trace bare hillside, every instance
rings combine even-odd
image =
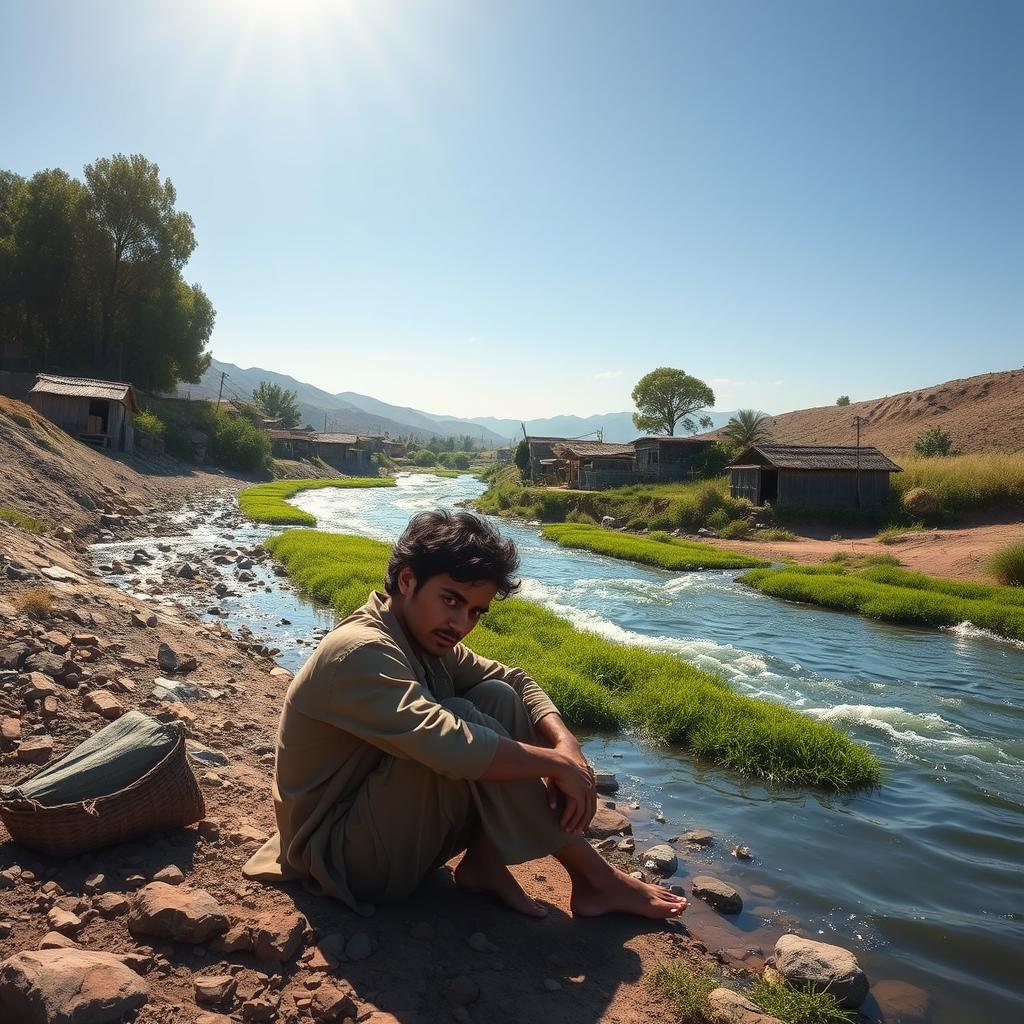
[[[950,435],[955,450],[967,453],[987,451],[1024,452],[1024,368],[960,379],[913,391],[843,406],[828,406],[794,411],[771,418],[772,439],[781,443],[808,444],[854,444],[856,437],[854,416],[862,417],[861,443],[872,445],[889,454],[900,455],[911,452],[915,438],[924,430],[938,425]]]

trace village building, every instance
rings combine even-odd
[[[314,433],[311,428],[278,429],[270,429],[266,431],[271,444],[272,455],[277,458],[298,459],[312,459],[317,453],[314,438]]]
[[[635,453],[633,444],[607,444],[599,442],[577,441],[564,441],[552,444],[554,455],[565,462],[565,483],[570,488],[586,490],[599,490],[636,482]]]
[[[134,436],[133,417],[139,411],[132,386],[126,383],[43,374],[39,374],[26,399],[35,410],[72,436],[97,447],[129,452],[134,451]]]
[[[553,450],[553,444],[568,443],[571,439],[556,437],[528,436],[525,438],[528,448],[529,456],[530,479],[532,483],[554,485],[565,482],[566,467],[564,461],[556,456]]]
[[[705,456],[714,443],[713,439],[688,437],[664,436],[645,436],[632,441],[636,459],[636,474],[639,479],[648,482],[689,480],[698,475]]]
[[[373,468],[371,456],[374,445],[354,434],[340,433],[316,433],[309,436],[316,448],[316,453],[324,462],[341,471],[357,474],[366,472]]]
[[[883,506],[889,496],[890,474],[902,470],[873,446],[813,446],[760,443],[749,447],[729,464],[730,491],[733,498],[746,498],[757,505],[770,504],[781,507],[868,509]]]

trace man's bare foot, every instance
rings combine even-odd
[[[570,905],[574,916],[592,917],[617,912],[655,919],[671,919],[679,916],[687,907],[687,900],[659,886],[643,882],[613,868],[611,874],[597,884],[581,876],[573,876]]]
[[[461,888],[470,891],[489,893],[497,897],[510,909],[531,917],[544,918],[548,910],[528,896],[505,865],[488,851],[484,852],[471,848],[464,856],[454,872],[455,883]]]

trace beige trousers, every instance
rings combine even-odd
[[[412,760],[386,757],[365,781],[344,821],[338,824],[334,849],[339,841],[350,891],[359,899],[375,903],[395,902],[411,894],[430,871],[467,848],[482,827],[508,865],[544,857],[565,845],[572,838],[560,828],[556,814],[549,807],[546,789],[540,780],[489,782],[449,779]],[[472,688],[463,696],[442,700],[443,705],[468,722],[483,724],[500,734],[526,743],[537,743],[533,727],[523,702],[511,686],[501,681],[486,681]]]

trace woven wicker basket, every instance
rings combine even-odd
[[[185,739],[182,735],[178,742],[156,766],[132,784],[114,793],[92,800],[49,807],[27,799],[0,800],[0,818],[15,842],[33,851],[53,856],[70,857],[87,851],[194,823],[206,815],[202,794],[187,759]]]

